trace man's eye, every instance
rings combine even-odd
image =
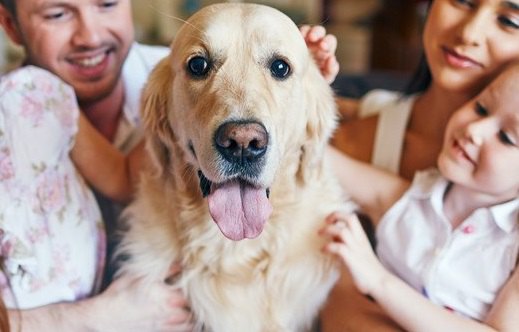
[[[482,117],[487,116],[488,114],[488,110],[479,103],[476,103],[475,110],[476,114]]]
[[[43,13],[43,17],[47,20],[58,20],[63,18],[66,14],[66,13],[64,10],[60,9],[51,9],[53,10],[49,10]]]
[[[113,1],[102,1],[101,5],[103,8],[107,8],[114,7],[118,4],[118,1],[115,1],[111,0]]]

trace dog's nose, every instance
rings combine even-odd
[[[226,160],[233,163],[237,163],[254,162],[261,158],[266,152],[268,144],[268,135],[264,126],[258,122],[246,121],[233,121],[221,125],[217,130],[215,137],[215,141],[217,149]]]

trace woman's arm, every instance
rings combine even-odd
[[[352,98],[337,96],[335,100],[337,105],[339,116],[340,123],[342,123],[357,118],[360,105],[360,100]]]
[[[350,196],[352,200],[358,204],[369,216],[377,221],[402,195],[409,186],[409,182],[395,175],[366,163],[359,161],[340,152],[332,147],[328,147],[326,152],[331,161],[335,173],[341,186]]]
[[[126,202],[131,199],[141,170],[146,166],[147,159],[143,141],[138,145],[126,156],[109,143],[89,122],[84,115],[80,113],[79,122],[79,128],[75,140],[75,144],[71,152],[71,157],[79,171],[87,181],[95,188],[106,196],[114,200],[121,202]]]

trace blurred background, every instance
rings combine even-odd
[[[418,61],[421,50],[420,35],[428,1],[420,0],[266,0],[244,1],[229,0],[228,2],[250,2],[261,3],[275,7],[286,13],[298,24],[320,24],[325,26],[329,32],[335,34],[338,39],[337,56],[341,66],[341,75],[361,75],[380,72],[406,75],[412,72]],[[203,6],[222,1],[204,0],[132,0],[135,22],[137,40],[144,43],[166,45],[170,43],[183,20]],[[0,73],[18,64],[23,55],[20,49],[10,43],[0,30]]]

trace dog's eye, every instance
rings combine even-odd
[[[201,56],[195,56],[188,61],[188,64],[187,68],[190,74],[195,77],[201,77],[205,76],[208,72],[210,68],[210,67],[209,63],[207,59]]]
[[[290,67],[286,61],[280,59],[276,59],[271,63],[270,70],[272,74],[275,78],[281,79],[285,79],[290,73]]]

